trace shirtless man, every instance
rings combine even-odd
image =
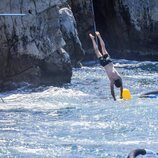
[[[89,34],[90,37],[92,41],[94,50],[98,59],[99,59],[101,65],[104,67],[108,77],[110,81],[111,95],[112,95],[114,100],[116,100],[114,89],[114,85],[118,88],[120,88],[120,98],[122,98],[122,94],[123,88],[122,80],[119,74],[116,69],[115,69],[111,59],[105,47],[105,44],[99,32],[96,32],[96,34],[99,40],[101,47],[101,52],[100,52],[96,43],[95,38],[92,34]]]

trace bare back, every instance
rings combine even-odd
[[[114,67],[113,63],[112,62],[108,64],[109,65],[104,66],[105,70],[110,81],[113,82],[116,80],[121,78],[119,74],[115,68]]]

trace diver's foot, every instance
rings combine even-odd
[[[97,31],[94,33],[99,37],[100,37],[100,33]]]
[[[92,40],[94,40],[95,37],[90,33],[89,35]]]

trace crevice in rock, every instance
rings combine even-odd
[[[105,42],[107,48],[112,56],[113,57],[117,57],[141,60],[148,59],[148,55],[150,54],[151,56],[150,60],[153,60],[152,54],[155,54],[155,58],[157,53],[156,53],[158,49],[157,44],[158,38],[156,38],[157,31],[155,30],[153,34],[153,31],[155,22],[152,18],[157,15],[153,12],[151,12],[151,9],[155,9],[154,3],[157,7],[157,2],[150,2],[146,4],[145,1],[138,1],[135,5],[133,0],[129,1],[125,0],[117,0],[119,1],[111,0],[103,0],[97,1],[99,0],[93,0],[93,4],[97,29],[101,34]]]
[[[105,42],[107,49],[114,55],[116,54],[112,53],[118,49],[122,49],[126,43],[126,40],[124,40],[129,38],[126,38],[127,34],[124,34],[124,33],[128,27],[125,26],[127,26],[124,21],[120,22],[118,19],[118,14],[115,9],[116,5],[116,1],[114,0],[109,0],[103,1],[105,0],[100,1],[96,0],[93,0],[94,11],[95,15],[95,20],[97,29],[101,34]],[[120,18],[122,18],[121,16]]]

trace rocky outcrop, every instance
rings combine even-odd
[[[0,0],[0,13],[24,13],[24,16],[0,16],[0,71],[0,81],[1,87],[11,82],[27,82],[35,84],[46,83],[51,83],[70,82],[72,74],[72,64],[71,59],[75,61],[76,63],[80,60],[84,53],[80,42],[77,36],[77,32],[75,28],[75,22],[73,18],[72,13],[68,9],[69,15],[66,15],[62,9],[60,10],[61,7],[66,4],[66,0],[49,0],[45,1],[41,0],[16,0],[12,1],[8,0]],[[72,35],[68,27],[64,27],[64,16],[67,20],[66,23],[70,25],[72,30],[73,30]],[[74,49],[72,51],[70,44],[72,40]],[[69,36],[66,40],[65,37],[67,32],[70,32]],[[65,47],[66,51],[62,48]]]
[[[41,74],[41,81],[44,83],[54,84],[58,85],[66,82],[67,83],[71,81],[72,71],[72,66],[69,54],[62,48],[56,51],[42,62],[41,62],[40,66]]]
[[[132,50],[128,52],[134,52],[134,55],[140,54],[140,58],[144,56],[145,57],[146,55],[147,59],[151,59],[158,60],[158,48],[157,44],[158,40],[158,1],[156,0],[151,1],[149,0],[138,1],[134,0],[130,1],[131,0],[123,0],[119,2],[121,3],[116,4],[116,13],[121,16],[120,22],[122,20],[124,24],[124,28],[126,31],[126,35],[128,39],[128,49]]]
[[[68,51],[71,59],[72,65],[74,65],[76,67],[80,66],[80,60],[84,58],[84,55],[85,53],[82,47],[80,40],[78,36],[78,34],[76,26],[77,26],[72,11],[68,8],[62,8],[59,10],[60,16],[61,32],[62,30],[64,40],[66,41],[65,50]]]
[[[92,0],[69,0],[69,3],[71,7],[77,23],[77,27],[79,35],[79,37],[81,41],[83,48],[86,52],[85,57],[86,60],[88,60],[92,59],[92,54],[91,54],[93,50],[92,45],[92,43],[90,39],[88,34],[91,32],[94,32],[94,21],[93,14],[92,9],[93,11],[92,4]]]
[[[158,60],[158,46],[157,48],[158,34],[158,1],[156,0],[143,0],[139,1],[135,0],[102,0],[74,0],[76,1],[71,0],[70,3],[78,24],[80,38],[83,44],[83,48],[88,52],[92,46],[89,42],[88,36],[87,34],[91,31],[93,32],[94,28],[93,21],[93,13],[92,2],[93,2],[95,17],[95,21],[98,29],[101,33],[104,39],[107,48],[110,52],[113,57],[133,59],[141,60],[145,59],[150,60]],[[85,45],[85,39],[87,39]]]
[[[45,83],[57,83],[70,82],[72,74],[72,66],[79,66],[80,60],[84,58],[86,53],[86,59],[92,59],[91,57],[95,56],[93,50],[91,42],[88,36],[89,32],[95,32],[95,23],[98,29],[101,33],[104,39],[106,46],[112,57],[117,57],[140,60],[145,59],[152,60],[158,60],[158,48],[157,44],[158,38],[158,13],[158,0],[143,0],[139,1],[135,0],[99,0],[49,0],[45,1],[41,0],[0,0],[0,13],[24,13],[24,16],[0,16],[0,85],[1,87],[14,82],[27,82],[35,84]],[[95,13],[93,16],[93,8]],[[67,5],[70,4],[71,8]]]

